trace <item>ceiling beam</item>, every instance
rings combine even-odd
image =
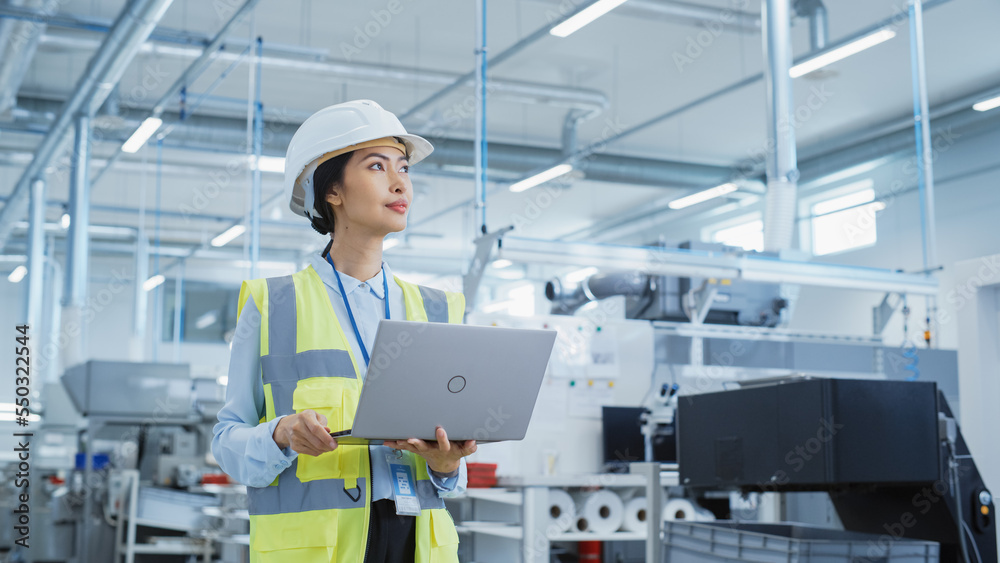
[[[63,106],[59,115],[17,183],[8,202],[0,212],[0,249],[4,245],[15,222],[23,218],[27,210],[30,183],[44,174],[49,163],[57,154],[61,153],[76,117],[81,113],[92,115],[106,99],[143,43],[173,0],[136,0],[126,5],[101,47],[93,56],[70,97]]]

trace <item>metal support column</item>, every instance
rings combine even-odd
[[[661,562],[662,545],[661,540],[663,497],[660,476],[662,467],[660,462],[635,462],[630,464],[630,472],[646,476],[647,521],[649,525],[648,535],[646,541],[646,562]]]
[[[56,383],[61,375],[60,364],[62,357],[60,347],[54,344],[59,342],[62,323],[63,279],[65,275],[61,266],[55,258],[55,239],[54,235],[47,236],[45,262],[49,269],[45,277],[46,292],[51,295],[51,299],[47,300],[48,310],[47,327],[47,344],[52,344],[51,348],[52,354],[46,358],[46,363],[43,368],[47,382]]]
[[[183,288],[186,265],[185,261],[181,261],[177,272],[175,276],[175,282],[173,331],[173,360],[176,364],[180,362],[180,346],[182,338],[184,301]]]
[[[153,275],[160,275],[160,224],[162,205],[162,160],[163,138],[158,136],[156,147],[157,160],[156,171],[156,186],[155,190],[156,206],[155,229],[155,247],[157,251],[154,254]],[[159,349],[162,343],[163,295],[162,282],[154,288],[154,304],[152,334],[153,338],[152,347],[152,361],[157,362],[159,358]],[[147,280],[141,280],[143,284]]]
[[[487,0],[481,0],[478,6],[477,15],[477,41],[476,56],[478,69],[476,73],[476,115],[474,148],[475,152],[476,207],[478,223],[478,232],[474,233],[474,238],[487,234],[486,219],[486,198],[487,156],[486,126],[487,76],[487,44],[486,40],[487,18]]]
[[[794,233],[796,210],[796,193],[798,176],[792,104],[792,84],[789,72],[792,63],[790,35],[790,0],[763,0],[763,45],[765,64],[764,74],[766,89],[768,139],[766,168],[767,188],[765,207],[764,242],[765,250],[782,250],[790,248]]]
[[[809,22],[810,48],[810,53],[817,53],[826,48],[828,40],[828,24],[827,11],[822,0],[793,0],[793,9],[797,16],[808,18]]]
[[[86,302],[89,254],[89,211],[90,201],[89,168],[91,125],[91,117],[85,113],[76,117],[74,142],[71,157],[71,166],[69,209],[71,219],[67,249],[67,265],[64,304],[66,308],[66,319],[69,335],[69,343],[66,348],[65,367],[84,361],[86,346],[86,330],[82,325],[83,317],[82,312]]]
[[[548,563],[550,559],[550,541],[548,537],[549,516],[548,488],[544,486],[527,486],[523,488],[522,511],[522,556],[521,560],[525,563]]]
[[[914,122],[917,154],[918,187],[921,197],[922,233],[924,270],[937,266],[936,243],[936,230],[934,196],[932,147],[930,136],[930,113],[928,107],[928,99],[924,50],[922,7],[921,0],[909,0],[911,43],[911,62],[913,86]]]
[[[148,295],[142,285],[149,276],[149,242],[145,234],[145,230],[140,227],[139,234],[136,240],[133,317],[132,340],[130,347],[130,360],[141,363],[145,358],[145,342],[148,306]]]
[[[90,115],[82,114],[76,118],[76,129],[71,160],[72,164],[69,209],[71,221],[67,246],[67,262],[65,298],[67,327],[75,325],[77,330],[68,329],[69,343],[65,355],[64,367],[72,366],[85,360],[85,336],[87,332],[83,325],[83,310],[86,301],[88,274],[89,250],[89,158],[91,127]],[[88,431],[86,437],[86,445],[84,461],[84,495],[83,518],[80,525],[79,555],[84,562],[89,560],[89,527],[92,516],[93,492],[90,488],[93,464],[93,453],[92,434]]]
[[[254,78],[254,86],[255,92],[253,110],[253,143],[254,165],[252,175],[251,201],[249,233],[250,237],[250,278],[255,280],[258,276],[258,266],[260,247],[260,218],[262,174],[259,163],[262,155],[263,115],[261,96],[262,37],[256,37],[256,54]]]
[[[814,8],[809,20],[810,30],[810,44],[811,52],[817,52],[826,48],[828,36],[828,29],[827,10],[821,1],[816,1]]]
[[[44,231],[45,215],[46,183],[43,179],[36,179],[31,186],[29,215],[27,265],[28,273],[28,294],[24,315],[25,321],[35,334],[39,334],[43,307],[45,270],[45,235]]]
[[[92,485],[94,470],[93,462],[94,452],[93,439],[104,425],[100,421],[88,420],[86,428],[82,430],[82,448],[84,469],[83,474],[83,492],[84,498],[82,518],[77,522],[77,555],[74,563],[92,563],[90,556],[90,544],[89,539],[92,534],[94,497],[97,487]]]
[[[936,229],[932,149],[924,48],[922,0],[909,0],[909,15],[914,122],[917,158],[918,188],[920,199],[923,267],[927,270],[938,265],[936,242]],[[936,315],[936,303],[935,296],[928,296],[926,300],[927,344],[931,347],[932,322]]]

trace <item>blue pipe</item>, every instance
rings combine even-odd
[[[486,126],[486,0],[482,0],[480,7],[480,19],[478,28],[479,42],[476,51],[476,57],[479,68],[476,74],[476,93],[478,99],[476,108],[479,114],[479,118],[476,122],[476,132],[475,151],[477,171],[476,176],[476,207],[479,212],[479,234],[486,234],[486,171],[488,166],[487,157]]]
[[[482,0],[481,17],[480,72],[480,117],[481,121],[480,125],[481,135],[479,140],[481,155],[481,163],[479,187],[481,204],[480,209],[480,233],[485,235],[487,231],[486,222],[486,172],[488,167],[487,118],[487,87],[487,68],[488,64],[487,57],[487,0]]]

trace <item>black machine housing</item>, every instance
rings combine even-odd
[[[889,542],[901,538],[937,541],[941,544],[941,561],[962,561],[960,537],[965,537],[970,562],[997,562],[995,508],[945,398],[933,382],[804,378],[796,378],[733,390],[680,397],[677,416],[678,456],[681,485],[695,489],[739,489],[745,492],[827,491],[846,530],[878,534]]]

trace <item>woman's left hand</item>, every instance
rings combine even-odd
[[[414,438],[406,440],[385,441],[383,445],[396,449],[410,451],[424,458],[431,470],[440,473],[449,473],[458,469],[460,465],[460,458],[473,454],[477,449],[476,440],[468,440],[464,442],[454,442],[448,440],[446,432],[440,425],[436,429],[436,443]]]

